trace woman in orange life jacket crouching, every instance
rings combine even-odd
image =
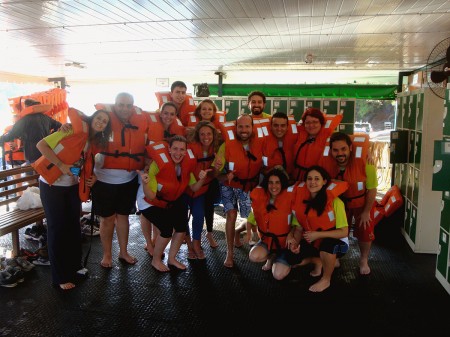
[[[198,177],[194,176],[196,161],[191,151],[187,149],[187,141],[185,137],[176,135],[169,139],[169,143],[162,141],[146,146],[149,157],[153,159],[148,172],[140,172],[146,201],[151,206],[141,211],[145,218],[158,228],[160,235],[156,235],[152,263],[152,267],[161,272],[168,272],[170,267],[176,270],[185,270],[186,266],[177,260],[176,256],[186,235],[186,226],[188,209],[183,193],[188,186],[195,192],[203,185],[208,174],[213,169],[202,170],[198,173]],[[171,240],[167,267],[162,261],[162,254]]]
[[[37,143],[37,147],[43,156],[32,164],[35,169],[40,175],[40,193],[47,221],[48,239],[48,249],[51,266],[53,284],[64,290],[75,288],[74,280],[76,276],[76,272],[82,268],[81,230],[80,221],[80,214],[81,204],[78,175],[85,177],[86,185],[90,187],[95,183],[96,178],[91,172],[85,172],[89,166],[92,170],[93,164],[87,162],[93,160],[95,153],[106,148],[111,131],[111,123],[109,114],[105,111],[99,110],[89,117],[74,109],[70,109],[69,114],[72,125],[72,130],[66,132],[58,131],[46,137]],[[82,170],[78,173],[73,169]]]
[[[342,257],[349,249],[348,236],[348,226],[344,203],[338,196],[348,188],[348,183],[343,181],[332,181],[327,171],[320,166],[311,166],[305,173],[305,181],[296,186],[295,197],[292,207],[296,219],[303,229],[302,239],[300,243],[300,265],[305,265],[312,262],[315,266],[309,275],[316,277],[322,275],[319,281],[310,286],[309,290],[313,292],[321,292],[330,286],[332,275],[337,257]]]
[[[250,197],[252,204],[252,211],[247,219],[247,234],[245,238],[247,242],[251,239],[251,226],[257,227],[258,235],[260,239],[251,249],[249,253],[249,259],[253,262],[265,262],[262,268],[264,271],[271,270],[275,279],[280,280],[286,277],[290,270],[290,260],[295,259],[296,251],[290,251],[291,248],[295,248],[293,243],[300,241],[300,231],[297,224],[292,224],[292,202],[294,197],[293,186],[289,186],[289,176],[280,164],[267,171],[260,185],[253,189],[250,193]]]

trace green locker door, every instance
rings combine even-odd
[[[417,95],[417,111],[416,126],[416,130],[421,131],[423,130],[423,113],[424,105],[423,107],[424,99],[424,93],[421,93]]]
[[[393,184],[398,186],[400,189],[401,183],[401,173],[402,175],[401,168],[401,164],[398,164],[394,163],[393,165],[395,169],[394,172],[395,172]],[[391,146],[392,148],[392,143]],[[403,190],[402,193],[403,195]]]
[[[409,165],[408,165],[407,169],[408,171],[408,175],[406,191],[406,196],[409,200],[413,201],[413,195],[414,177],[414,167]]]
[[[288,98],[273,98],[272,101],[272,111],[271,113],[272,115],[277,112],[282,112],[286,114],[289,114],[288,107]]]
[[[440,227],[443,228],[446,232],[450,233],[450,191],[443,191],[442,198],[441,210]]]
[[[406,199],[405,216],[404,226],[403,227],[405,231],[408,235],[409,236],[410,229],[411,225],[411,219],[412,205],[410,201]]]
[[[326,114],[333,115],[335,115],[339,113],[339,100],[335,99],[323,99],[322,103],[323,109],[322,111]]]
[[[414,153],[414,159],[415,167],[418,169],[420,169],[421,152],[422,142],[422,133],[420,132],[416,132],[415,135],[415,139],[414,148],[415,146]]]
[[[308,108],[316,108],[322,111],[322,100],[320,99],[311,99],[307,98],[306,100],[305,98],[305,111]]]
[[[209,98],[213,100],[213,101],[216,105],[218,110],[220,111],[224,111],[223,108],[223,99],[221,98]]]
[[[233,97],[224,97],[223,100],[224,107],[223,108],[226,113],[226,120],[228,121],[232,121],[236,119],[238,117],[239,113],[239,99],[237,99]]]
[[[417,218],[417,208],[413,205],[412,204],[411,209],[410,226],[409,235],[411,240],[415,243],[416,241],[416,236]]]
[[[410,132],[409,143],[409,149],[408,162],[410,163],[414,163],[415,161],[414,155],[415,153],[416,148],[415,145],[415,133],[412,129]]]
[[[437,257],[437,270],[444,278],[448,280],[449,278],[449,274],[448,276],[450,266],[449,265],[449,236],[441,227],[440,229],[439,242],[440,250],[439,248],[439,253]]]
[[[450,191],[450,178],[449,180],[450,172],[450,140],[439,140],[434,142],[433,170],[432,185],[432,191]]]
[[[409,102],[409,116],[408,114],[409,127],[410,129],[415,130],[416,128],[416,118],[417,112],[416,114],[417,106],[417,94],[413,95],[412,95]]]
[[[409,145],[409,130],[396,130],[390,132],[390,163],[408,163]]]
[[[344,114],[343,115],[343,118],[341,122],[342,123],[354,124],[355,120],[355,105],[356,101],[355,100],[351,100],[341,99],[340,102],[340,113]]]
[[[410,96],[406,96],[403,101],[402,116],[402,125],[404,129],[406,129],[410,128],[409,125],[409,119],[408,121],[409,115],[409,106]]]
[[[418,198],[420,186],[419,185],[419,180],[420,172],[418,169],[414,169],[413,187],[412,196],[412,200],[414,205],[418,205]]]
[[[289,115],[294,115],[294,119],[298,122],[303,114],[305,105],[305,103],[304,99],[294,98],[290,98],[288,103],[289,107]]]
[[[339,131],[350,135],[354,133],[354,124],[345,124],[341,123],[340,125],[339,123],[337,130]]]
[[[401,173],[402,171],[401,180],[401,184],[400,188],[402,192],[403,195],[406,196],[407,192],[408,171],[408,164],[401,164]]]
[[[397,100],[397,110],[395,118],[396,120],[396,124],[395,122],[396,128],[403,128],[403,103],[406,98],[404,97],[399,97]]]

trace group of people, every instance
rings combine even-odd
[[[112,240],[116,230],[119,247],[118,260],[132,266],[138,260],[128,251],[129,215],[138,211],[147,252],[152,259],[151,265],[156,271],[183,270],[187,268],[177,257],[181,244],[186,241],[190,259],[206,259],[201,243],[203,225],[206,221],[208,243],[213,248],[219,246],[212,235],[214,204],[221,200],[225,213],[226,255],[223,266],[231,269],[234,265],[234,248],[242,245],[240,234],[247,229],[246,241],[255,230],[260,239],[249,251],[250,261],[264,263],[263,270],[271,270],[275,280],[286,278],[292,268],[310,263],[314,265],[310,275],[321,278],[309,288],[318,293],[329,287],[333,270],[348,249],[349,224],[354,226],[354,234],[358,239],[361,252],[360,274],[369,274],[368,255],[374,237],[370,211],[375,199],[377,184],[375,168],[367,163],[365,156],[358,156],[348,135],[334,131],[343,116],[327,116],[317,109],[307,108],[300,123],[281,111],[271,115],[264,113],[266,98],[263,92],[253,91],[248,96],[248,104],[251,114],[240,115],[235,121],[225,121],[225,114],[218,111],[213,101],[207,98],[195,105],[192,98],[186,94],[187,86],[180,80],[172,84],[170,93],[156,94],[161,106],[156,112],[146,112],[135,106],[130,93],[118,93],[114,104],[97,104],[95,113],[90,118],[73,108],[69,110],[71,124],[63,125],[60,130],[41,140],[37,146],[43,156],[34,167],[40,174],[41,195],[47,219],[49,253],[54,284],[63,289],[72,289],[75,285],[76,272],[82,267],[79,217],[82,200],[92,199],[92,211],[100,217],[100,234],[103,251],[101,266],[108,269],[113,267]],[[247,221],[236,228],[237,213]],[[165,249],[171,242],[166,264],[164,263]],[[192,216],[192,236],[189,225]]]

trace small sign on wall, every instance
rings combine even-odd
[[[156,86],[159,87],[169,87],[169,78],[157,78],[156,81]]]

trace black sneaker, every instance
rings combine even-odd
[[[39,241],[45,232],[46,235],[46,228],[43,226],[39,226],[33,225],[31,228],[29,227],[26,229],[24,235],[26,239],[30,240]]]
[[[2,270],[0,270],[0,286],[5,287],[13,287],[17,286],[17,281],[9,272]]]

